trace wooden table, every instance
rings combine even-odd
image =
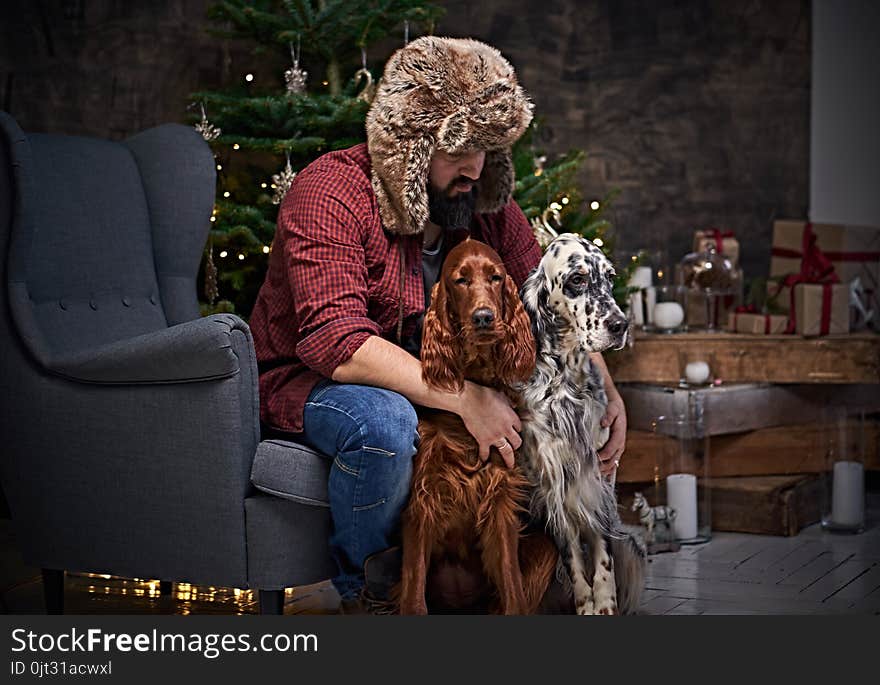
[[[605,353],[605,358],[615,383],[635,382],[665,384],[676,384],[680,376],[679,353],[687,351],[705,353],[716,376],[728,383],[758,382],[781,383],[880,383],[880,334],[866,333],[812,338],[790,335],[759,335],[696,332],[679,334],[657,334],[637,333],[632,347]]]

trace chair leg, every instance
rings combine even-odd
[[[169,596],[172,594],[173,586],[173,581],[160,581],[160,596]]]
[[[64,582],[65,574],[64,570],[50,569],[42,569],[42,575],[46,613],[50,615],[59,615],[64,613]]]
[[[259,602],[260,614],[267,615],[283,615],[285,594],[283,590],[264,590],[260,589],[258,598]]]

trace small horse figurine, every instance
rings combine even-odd
[[[638,512],[640,523],[647,527],[646,543],[650,544],[655,542],[655,527],[659,524],[666,528],[664,538],[671,536],[672,528],[672,524],[676,515],[676,510],[666,505],[661,505],[652,507],[641,492],[636,492],[634,498],[631,511]]]

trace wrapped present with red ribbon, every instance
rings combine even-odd
[[[790,220],[779,220],[774,222],[770,270],[770,278],[782,279],[791,274],[799,272],[804,254],[805,235],[809,231],[815,238],[815,245],[830,262],[840,282],[846,284],[858,277],[863,287],[866,309],[876,311],[875,320],[880,314],[880,228],[834,224],[812,223]],[[791,294],[783,291],[778,299],[778,305],[786,311],[791,301]]]
[[[710,247],[715,249],[718,253],[723,254],[728,257],[735,268],[739,265],[740,245],[732,230],[722,229],[714,227],[695,231],[694,235],[693,252],[703,252],[708,251]]]
[[[763,314],[753,305],[735,307],[734,311],[728,312],[728,331],[751,334],[781,334],[786,332],[788,317],[784,315],[770,314]]]
[[[789,307],[789,319],[786,332],[809,336],[833,334],[844,334],[849,332],[849,286],[841,283],[831,259],[818,247],[818,241],[811,224],[807,223],[802,230],[799,271],[787,275],[780,281],[777,296],[787,296]]]
[[[828,283],[817,284],[811,283],[798,283],[794,285],[792,297],[794,303],[789,321],[792,332],[805,336],[819,336],[831,334],[845,334],[849,332],[850,317],[849,310],[849,289],[846,284]]]

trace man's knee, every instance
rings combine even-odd
[[[337,442],[337,452],[351,453],[363,450],[406,462],[410,461],[416,450],[418,418],[412,404],[403,396],[393,391],[365,386],[341,386],[336,387],[334,394],[321,397],[322,404],[333,406],[336,410],[344,414],[347,420],[338,425]]]

